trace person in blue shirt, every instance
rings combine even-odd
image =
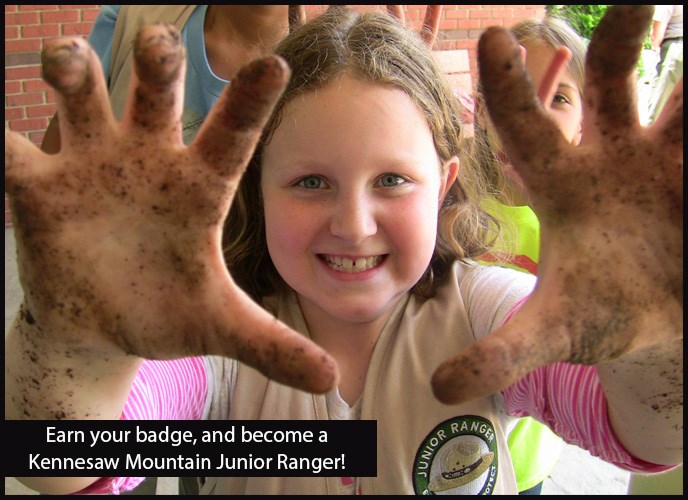
[[[290,31],[290,15],[295,26],[302,20],[303,14],[295,6],[281,5],[207,5],[139,6],[103,5],[95,21],[88,40],[101,60],[110,91],[113,110],[117,118],[121,120],[126,94],[126,89],[119,93],[112,91],[118,83],[111,81],[113,56],[122,58],[125,66],[130,66],[133,59],[130,54],[127,60],[123,51],[133,45],[127,35],[134,36],[139,26],[156,21],[172,22],[178,19],[185,22],[179,28],[187,58],[183,123],[183,139],[186,144],[190,143],[225,86],[242,66],[255,59],[271,52],[273,47]],[[60,148],[58,119],[53,119],[46,131],[41,147],[47,153],[57,153]],[[130,68],[124,67],[121,74],[122,85],[128,87]]]

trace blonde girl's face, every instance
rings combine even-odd
[[[288,103],[282,121],[264,151],[261,186],[264,200],[267,245],[276,268],[288,285],[295,290],[305,317],[326,315],[328,321],[369,322],[386,318],[394,305],[423,275],[434,251],[439,206],[447,186],[434,146],[432,134],[423,115],[403,91],[360,81],[344,74],[323,88]],[[446,168],[452,182],[459,165],[454,161]]]
[[[570,142],[576,145],[580,142],[580,136],[582,121],[582,98],[578,86],[568,70],[563,73],[549,110],[550,117],[554,120],[565,138]],[[523,44],[526,49],[526,68],[531,77],[535,90],[539,89],[550,62],[554,56],[555,50],[547,45],[538,43]]]

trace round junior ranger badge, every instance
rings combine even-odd
[[[416,454],[413,469],[414,493],[427,495],[440,494],[444,495],[467,494],[491,494],[494,488],[498,468],[496,436],[492,424],[482,417],[469,415],[450,419],[440,424],[427,435]]]

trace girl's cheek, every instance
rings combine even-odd
[[[436,238],[436,231],[438,218],[437,197],[424,196],[409,200],[390,210],[390,223],[399,241],[415,253],[419,253],[433,255]]]
[[[573,142],[575,139],[577,134],[580,129],[580,118],[579,114],[572,110],[554,110],[550,110],[550,116],[555,122],[557,126],[568,142]]]

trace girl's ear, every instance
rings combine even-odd
[[[448,191],[456,180],[460,166],[460,162],[457,156],[454,156],[445,163],[442,169],[443,175],[442,175],[439,200],[439,205],[440,207]]]

